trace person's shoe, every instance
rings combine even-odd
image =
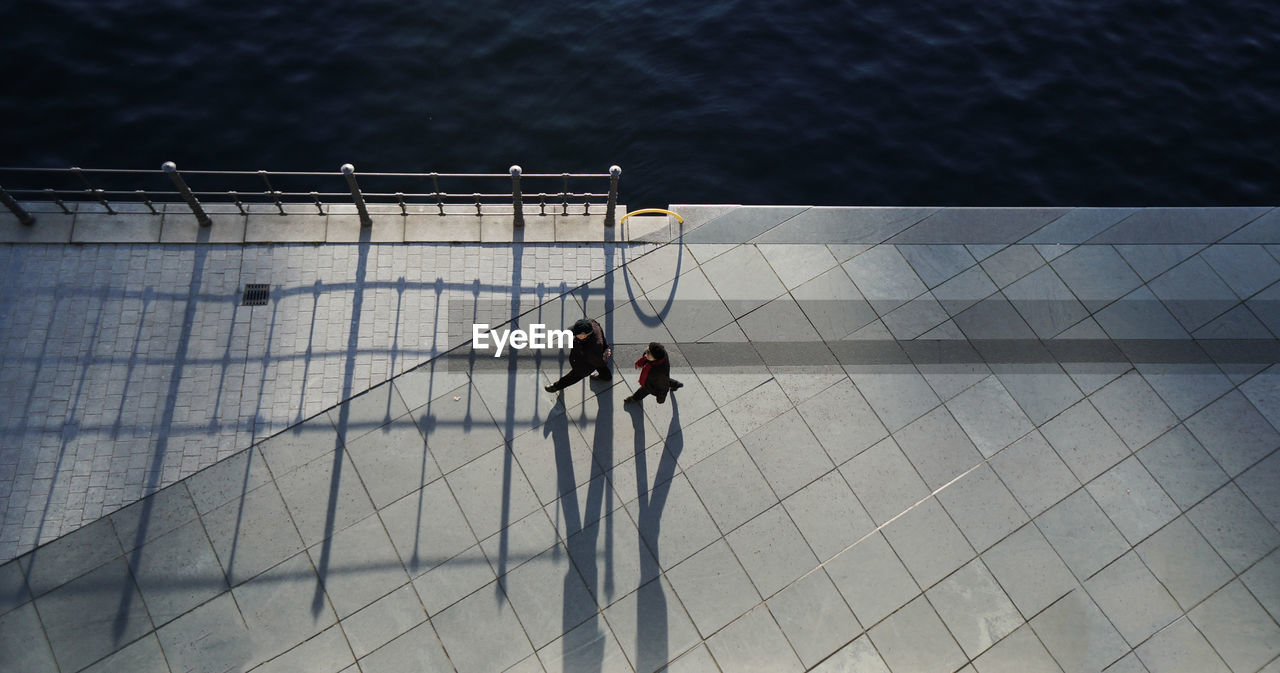
[[[604,377],[597,374],[593,374],[589,377],[591,381],[600,382],[606,382],[611,380],[611,376],[607,377]]]
[[[670,390],[674,391],[679,389],[683,387],[684,385],[683,383],[677,382],[673,382],[670,386]]]
[[[544,390],[549,393],[553,393],[554,394],[560,392],[552,385],[544,386]]]
[[[627,404],[637,403],[641,401],[632,396],[628,396],[623,399],[623,404]]]

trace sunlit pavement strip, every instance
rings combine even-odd
[[[493,368],[442,357],[316,416],[286,408],[304,422],[0,567],[0,670],[67,671],[307,670],[320,672],[701,670],[1042,671],[1273,671],[1280,667],[1280,432],[1280,370],[1253,349],[1279,332],[1280,212],[1267,209],[861,209],[673,207],[687,219],[682,241],[651,252],[520,319],[522,324],[587,313],[605,324],[623,365],[613,387],[583,383],[556,399],[540,388],[560,374],[556,357]],[[626,365],[650,339],[670,344],[674,375],[687,384],[664,405],[622,406],[636,376]],[[1005,339],[1121,344],[1121,358],[1028,357],[991,345]],[[903,359],[883,350],[912,342],[973,344],[968,356]],[[348,371],[349,311],[334,349]],[[1195,337],[1201,358],[1169,345]],[[514,302],[495,297],[489,312],[510,311]]]

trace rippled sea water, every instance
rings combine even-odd
[[[494,0],[249,2],[242,0],[11,0],[1,4],[0,165],[156,168],[165,159],[193,169],[333,170],[348,160],[364,171],[503,171],[516,162],[528,172],[605,171],[611,163],[623,166],[623,200],[633,208],[680,202],[865,205],[1223,205],[1280,203],[1280,9],[1274,1],[987,0],[920,3],[833,0],[654,2],[498,2]]]

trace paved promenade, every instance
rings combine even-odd
[[[276,434],[0,567],[0,671],[307,671],[322,673],[421,671],[952,671],[1275,672],[1280,670],[1280,360],[1280,211],[1268,209],[981,209],[674,206],[687,220],[667,246],[596,245],[580,254],[601,256],[568,294],[530,291],[524,264],[495,275],[488,303],[462,291],[454,300],[466,310],[433,313],[448,339],[476,316],[517,316],[521,325],[591,315],[606,325],[622,367],[611,385],[583,383],[556,397],[541,390],[564,366],[553,353],[501,359],[462,350],[430,360],[383,383],[344,374],[336,383],[375,387],[337,406],[286,410]],[[664,404],[622,405],[636,378],[626,366],[650,339],[670,344],[674,375],[687,385]],[[364,343],[350,312],[339,312],[341,372],[352,372]],[[571,248],[554,246],[549,257],[566,260]],[[378,246],[349,246],[359,259]]]

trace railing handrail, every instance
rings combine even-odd
[[[589,214],[593,199],[605,199],[605,226],[614,226],[620,168],[615,165],[606,173],[522,173],[520,166],[512,166],[508,173],[373,172],[357,174],[352,164],[345,164],[337,171],[301,171],[179,170],[173,162],[167,162],[159,169],[16,167],[0,166],[0,178],[15,175],[67,175],[76,177],[85,187],[77,189],[57,189],[50,187],[24,187],[6,190],[0,185],[0,202],[15,214],[24,225],[32,226],[36,218],[26,211],[12,195],[23,195],[54,202],[66,213],[72,212],[61,200],[99,202],[110,214],[115,214],[108,196],[118,202],[143,203],[155,214],[154,199],[163,203],[185,201],[202,226],[210,226],[211,221],[198,200],[206,198],[233,204],[245,215],[244,202],[272,204],[284,215],[284,204],[308,203],[315,206],[321,214],[327,199],[347,199],[356,206],[362,226],[373,226],[365,202],[398,204],[402,215],[408,215],[407,205],[436,205],[440,215],[445,215],[445,200],[466,200],[474,204],[478,217],[486,200],[511,200],[515,227],[524,224],[523,198],[536,196],[539,215],[545,215],[548,202],[568,216],[571,200],[582,204],[584,214]],[[147,189],[103,189],[95,186],[85,177],[94,175],[168,176],[175,190]],[[191,190],[183,176],[247,177],[261,180],[265,190]],[[271,182],[271,178],[344,178],[348,192],[323,191],[281,191]],[[363,191],[357,179],[422,179],[431,181],[432,191],[412,192]],[[500,192],[448,192],[440,189],[439,181],[443,179],[485,180],[511,179],[511,190]],[[609,179],[609,192],[569,191],[569,180]],[[560,180],[560,190],[553,192],[524,192],[520,186],[523,179]]]

